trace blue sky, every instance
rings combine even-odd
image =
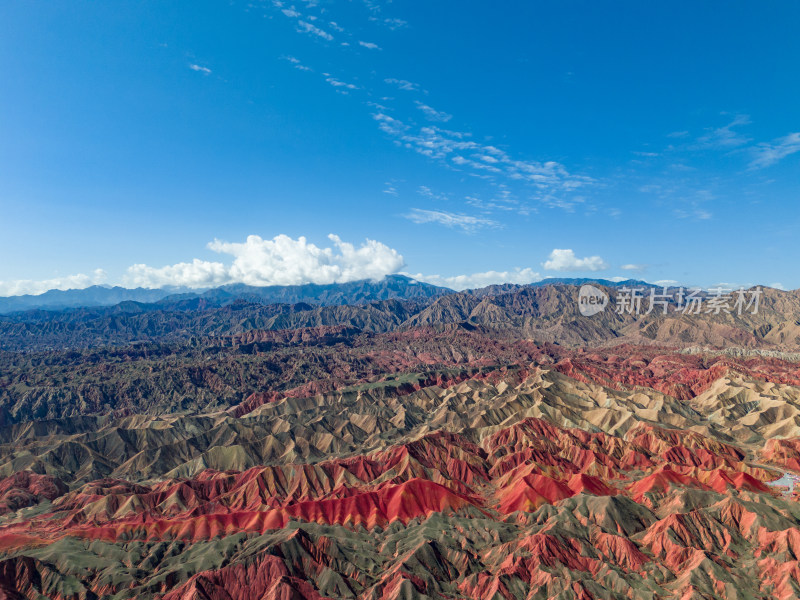
[[[0,75],[0,294],[24,293],[92,284],[209,286],[234,281],[260,284],[340,281],[398,271],[457,287],[558,276],[629,277],[701,285],[761,283],[800,288],[797,235],[800,225],[800,77],[799,5],[795,2],[432,2],[362,0],[301,2],[192,2],[8,2],[0,5]]]

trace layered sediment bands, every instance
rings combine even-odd
[[[0,352],[0,425],[81,416],[146,414],[153,415],[203,413],[237,407],[238,415],[280,395],[308,396],[357,385],[373,384],[402,375],[419,374],[419,378],[469,376],[479,369],[505,369],[547,364],[568,376],[613,387],[647,387],[686,401],[695,396],[730,370],[753,378],[794,385],[800,382],[795,363],[777,358],[716,356],[678,353],[681,343],[672,348],[620,344],[620,337],[612,349],[586,351],[558,345],[537,345],[516,331],[495,331],[454,324],[447,329],[425,328],[377,334],[339,327],[270,331],[251,331],[238,335],[214,338],[196,338],[187,343],[144,343],[113,348],[21,354]]]
[[[105,478],[192,477],[207,468],[243,470],[262,464],[316,463],[329,457],[361,454],[415,439],[434,431],[457,432],[474,443],[496,429],[506,428],[531,416],[562,426],[578,428],[620,436],[644,423],[701,433],[721,442],[760,446],[769,438],[800,436],[797,420],[800,398],[795,386],[754,379],[724,365],[727,375],[708,385],[708,390],[686,401],[654,390],[609,381],[609,388],[582,376],[580,381],[559,373],[558,364],[507,369],[478,368],[426,374],[401,374],[375,383],[361,384],[303,398],[295,391],[258,397],[258,402],[244,401],[245,409],[193,415],[66,418],[0,427],[0,474],[7,475],[26,470],[60,479],[70,484]],[[776,372],[776,378],[790,380],[795,374]],[[688,375],[683,367],[672,372]],[[574,376],[576,361],[569,362]],[[708,369],[699,371],[702,380]]]
[[[686,344],[790,350],[796,296],[769,292],[761,316],[638,320],[613,313],[588,322],[576,315],[570,287],[536,290],[512,287],[405,302],[391,300],[352,307],[269,306],[234,303],[224,306],[128,307],[4,319],[0,332],[13,346],[35,334],[38,344],[57,343],[58,350],[0,354],[0,597],[33,599],[150,598],[225,600],[476,598],[494,600],[800,598],[800,509],[795,496],[771,484],[800,470],[800,371],[790,355],[682,352]],[[103,327],[116,327],[103,347],[89,348]]]
[[[684,400],[625,380],[639,366],[640,383],[647,380],[647,364],[669,365],[653,376],[660,380],[676,373],[691,381],[687,365],[698,357],[664,359],[589,355],[570,358],[572,378],[562,373],[563,361],[502,370],[480,369],[453,377],[426,378],[414,375],[307,396],[278,394],[239,417],[224,411],[200,415],[87,417],[5,427],[1,431],[4,478],[0,483],[4,513],[0,518],[0,590],[10,598],[377,598],[794,598],[799,593],[800,509],[796,501],[766,484],[795,468],[800,446],[793,434],[798,387],[753,377],[764,365],[723,362],[697,369],[702,374],[722,364],[724,373]],[[766,372],[787,381],[794,375],[784,363]]]

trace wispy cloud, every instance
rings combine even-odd
[[[334,39],[332,35],[324,30],[306,21],[300,20],[298,23],[298,31],[305,33],[311,34],[331,42]]]
[[[461,214],[435,210],[428,210],[416,208],[412,208],[410,213],[404,216],[416,224],[435,223],[439,224],[452,228],[459,228],[465,232],[470,233],[482,228],[489,227],[499,227],[499,223],[491,219]]]
[[[481,144],[471,139],[471,133],[448,130],[430,124],[417,129],[383,112],[373,113],[373,118],[377,121],[381,130],[393,137],[401,145],[430,158],[443,161],[452,168],[465,169],[482,178],[491,179],[497,176],[530,184],[542,190],[549,189],[557,189],[562,192],[570,192],[593,182],[591,178],[570,174],[562,164],[552,161],[540,162],[515,159],[502,150],[493,146]]]
[[[423,185],[418,187],[417,192],[420,195],[427,198],[438,201],[445,201],[449,200],[449,195],[444,193],[435,192],[428,186]]]
[[[382,22],[391,29],[394,30],[406,27],[408,26],[408,22],[402,19],[398,18],[385,18]]]
[[[360,89],[356,85],[339,80],[331,76],[327,76],[326,81],[331,85],[337,88],[341,88],[349,90],[355,90]]]
[[[421,91],[420,85],[406,80],[391,78],[387,78],[383,80],[386,83],[394,86],[401,90],[410,91]]]
[[[734,128],[750,124],[751,122],[749,115],[739,114],[734,117],[732,121],[725,126],[713,129],[709,129],[706,134],[697,139],[697,145],[702,148],[733,149],[744,145],[748,143],[750,139],[738,131],[734,131]]]
[[[381,49],[377,44],[370,42],[360,41],[357,43],[361,46],[371,50],[379,50]]]
[[[795,132],[767,143],[761,143],[752,148],[753,158],[749,165],[750,169],[757,169],[770,166],[790,155],[800,151],[800,132]]]
[[[314,71],[311,68],[301,63],[301,61],[295,57],[291,56],[284,56],[283,58],[287,61],[294,65],[294,67],[300,70],[305,71]]]
[[[438,111],[428,105],[418,101],[415,101],[417,108],[424,113],[425,117],[430,121],[445,122],[449,121],[453,116],[443,111]]]
[[[541,264],[546,270],[555,271],[600,271],[608,268],[608,264],[599,256],[594,256],[582,258],[576,257],[573,249],[554,249],[551,253],[548,260]]]
[[[476,195],[466,196],[465,201],[471,206],[483,211],[490,212],[498,211],[511,212],[526,216],[539,211],[535,208],[521,201],[503,184],[497,184],[497,188],[494,192],[488,199],[484,199]]]
[[[565,195],[556,190],[543,193],[535,194],[532,198],[548,208],[559,209],[571,213],[575,211],[576,207],[584,204],[586,200],[585,196],[577,195]]]
[[[713,217],[713,213],[694,202],[690,202],[687,206],[675,208],[673,212],[675,216],[681,219],[693,219],[702,221],[711,219]]]
[[[495,187],[507,183],[518,182],[528,187],[527,193],[534,192],[537,198],[551,206],[557,206],[569,210],[584,200],[574,197],[575,190],[594,183],[592,178],[571,173],[559,162],[522,159],[488,143],[476,141],[470,132],[446,129],[440,124],[452,121],[452,115],[414,98],[428,92],[419,84],[409,80],[389,77],[383,79],[384,83],[398,90],[410,93],[413,104],[431,124],[418,123],[417,117],[400,111],[400,107],[394,105],[395,98],[383,97],[367,86],[363,88],[327,73],[322,73],[327,83],[341,93],[362,88],[373,97],[386,103],[382,106],[371,100],[364,101],[376,111],[372,115],[381,131],[391,137],[395,144],[439,162],[448,168],[485,181]],[[279,9],[296,21],[305,33],[311,33],[327,39],[333,38],[315,26],[323,20],[313,20],[304,8],[301,16],[294,6],[280,4]],[[371,49],[378,49],[377,44],[349,37],[352,44]],[[384,24],[395,26],[405,26],[401,20],[385,19]],[[486,212],[506,206],[499,202],[493,202]],[[341,27],[334,21],[325,19],[333,31]],[[527,215],[532,209],[520,205],[518,212]],[[308,69],[296,59],[288,59],[298,68]],[[379,17],[373,14],[375,21]]]
[[[311,15],[304,17],[303,14],[296,10],[294,6],[284,8],[283,2],[273,2],[273,5],[277,8],[287,17],[291,19],[297,19],[297,31],[301,33],[305,33],[330,41],[334,39],[330,33],[311,23],[310,21],[317,21],[318,17]],[[344,31],[334,22],[330,22],[331,27],[338,31]],[[312,8],[315,4],[309,3],[306,7]]]
[[[190,64],[189,67],[192,71],[200,72],[207,75],[212,73],[212,70],[206,67],[196,64]]]

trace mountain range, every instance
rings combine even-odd
[[[623,294],[629,286],[651,289],[632,280],[611,286],[595,281],[596,288],[609,297],[609,308],[594,316],[583,316],[579,308],[579,285],[554,282],[543,285],[498,286],[457,292],[398,277],[378,282],[355,282],[341,286],[302,286],[277,292],[267,287],[257,294],[247,287],[220,288],[197,295],[173,295],[151,303],[125,301],[112,306],[76,308],[57,311],[33,310],[0,315],[1,350],[26,351],[75,349],[133,343],[173,341],[240,334],[250,330],[282,330],[315,327],[346,327],[374,333],[405,330],[417,327],[477,327],[538,342],[577,346],[600,346],[624,341],[674,345],[694,344],[720,348],[727,346],[791,352],[800,351],[800,291],[787,292],[770,288],[758,288],[758,306],[747,310],[684,312],[673,301],[665,308],[648,312],[646,296],[638,310],[624,310]],[[303,301],[274,303],[269,300],[275,296],[287,301],[302,298],[317,300],[314,304]],[[349,303],[335,304],[345,298]]]
[[[111,306],[125,302],[154,303],[165,305],[184,305],[193,300],[219,306],[239,300],[264,303],[307,303],[327,306],[334,305],[354,304],[391,299],[431,298],[455,292],[454,290],[417,281],[403,275],[390,275],[378,281],[360,280],[349,283],[258,286],[231,284],[209,289],[195,289],[176,287],[166,287],[158,289],[111,287],[95,285],[83,289],[53,290],[37,295],[23,295],[0,297],[0,314],[40,309],[55,311],[73,308]],[[651,285],[641,281],[629,280],[621,282],[599,279],[550,278],[529,285],[534,286],[557,284],[580,285],[589,281],[611,287],[626,285]],[[476,293],[495,293],[521,288],[516,284],[505,284],[475,290]]]
[[[711,294],[702,296],[708,308],[693,313],[671,298],[663,310],[624,311],[626,288],[644,283],[591,282],[609,301],[599,313],[585,316],[578,305],[582,280],[499,286],[456,292],[396,277],[385,281],[282,289],[228,287],[114,304],[16,312],[0,317],[0,597],[18,599],[156,598],[174,600],[468,599],[756,599],[800,597],[800,505],[793,481],[800,481],[800,293],[763,288],[757,310],[715,310]]]

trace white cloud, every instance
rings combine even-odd
[[[647,269],[647,265],[643,264],[625,264],[620,267],[623,270],[629,271],[642,272]]]
[[[465,275],[448,276],[415,274],[403,273],[406,275],[420,281],[457,290],[480,288],[495,284],[511,283],[516,284],[528,284],[542,280],[541,275],[529,268],[517,269],[510,271],[490,271]]]
[[[725,149],[734,148],[746,144],[751,139],[732,129],[736,127],[750,124],[751,121],[748,115],[740,114],[735,116],[731,122],[725,126],[710,130],[704,135],[697,140],[700,147]]]
[[[547,270],[556,271],[598,271],[607,269],[609,265],[599,256],[594,256],[582,258],[577,258],[572,249],[554,249],[549,256],[549,260],[543,263],[543,267]]]
[[[392,78],[383,79],[385,83],[392,85],[402,90],[409,91],[420,91],[420,87],[418,84],[410,82],[410,81]]]
[[[393,30],[405,27],[408,25],[407,21],[397,18],[385,18],[383,21],[389,28]]]
[[[673,212],[677,218],[684,219],[708,220],[712,218],[713,214],[709,211],[695,206],[693,206],[687,209],[681,208],[675,208]]]
[[[410,213],[404,216],[416,224],[432,223],[436,223],[453,228],[460,228],[466,232],[472,232],[484,227],[496,227],[500,224],[490,219],[461,214],[439,211],[412,208]]]
[[[305,33],[309,33],[329,41],[333,40],[333,36],[327,32],[315,26],[310,23],[300,20],[302,21],[298,21],[298,31]]]
[[[311,68],[301,63],[301,61],[295,57],[291,56],[284,56],[283,58],[294,65],[294,67],[300,70],[305,71],[312,71]]]
[[[679,282],[677,280],[667,279],[663,279],[661,280],[657,280],[653,282],[656,285],[662,287],[672,287],[677,286]]]
[[[356,85],[338,80],[332,77],[327,77],[326,81],[333,86],[339,88],[347,89],[351,90],[355,90],[360,89]]]
[[[200,72],[207,75],[212,73],[211,69],[201,66],[197,64],[190,64],[189,67],[192,71]]]
[[[418,187],[417,192],[420,195],[435,201],[446,201],[450,198],[449,194],[445,193],[436,192],[428,186],[422,185]]]
[[[570,213],[575,211],[576,206],[584,204],[586,200],[585,196],[575,195],[565,196],[559,193],[552,193],[546,190],[542,193],[534,194],[531,199],[536,200],[550,208],[556,208]]]
[[[102,283],[106,278],[106,273],[101,269],[96,269],[91,275],[83,274],[78,274],[44,280],[22,280],[0,281],[0,296],[12,296],[28,294],[37,295],[53,289],[61,290],[76,289],[82,289]]]
[[[359,41],[359,45],[368,49],[375,50],[381,50],[381,48],[376,44],[371,42]]]
[[[422,111],[427,119],[431,121],[445,122],[449,121],[453,116],[443,111],[438,111],[431,107],[423,103],[416,101],[415,103],[418,109]]]
[[[754,157],[749,166],[753,169],[761,168],[769,166],[794,153],[800,151],[800,132],[796,132],[775,140],[770,143],[760,143],[752,150]]]
[[[448,130],[434,125],[427,125],[417,129],[381,111],[372,115],[381,130],[395,139],[395,143],[432,159],[445,161],[452,168],[456,166],[469,171],[471,175],[487,179],[504,178],[508,180],[522,181],[536,187],[547,199],[552,197],[551,191],[570,193],[594,181],[590,178],[569,173],[563,165],[554,161],[539,162],[515,159],[499,148],[479,143],[471,139],[471,133]],[[550,205],[570,207],[581,199],[573,197]]]
[[[258,286],[273,285],[295,285],[308,283],[329,284],[365,279],[380,279],[389,274],[395,273],[404,266],[403,257],[395,250],[379,242],[368,239],[358,248],[335,235],[329,234],[334,247],[321,248],[301,237],[295,240],[285,235],[279,235],[269,241],[252,234],[242,244],[215,240],[207,245],[211,250],[234,257],[232,264],[195,259],[189,263],[180,263],[157,268],[142,264],[132,265],[123,279],[128,286],[161,287],[168,285],[195,287],[208,287],[231,283],[241,283]]]
[[[191,263],[184,262],[157,268],[142,264],[135,264],[129,267],[126,274],[123,278],[125,285],[133,287],[158,288],[168,286],[205,287],[213,287],[233,282],[230,277],[228,267],[222,263],[194,259]]]

